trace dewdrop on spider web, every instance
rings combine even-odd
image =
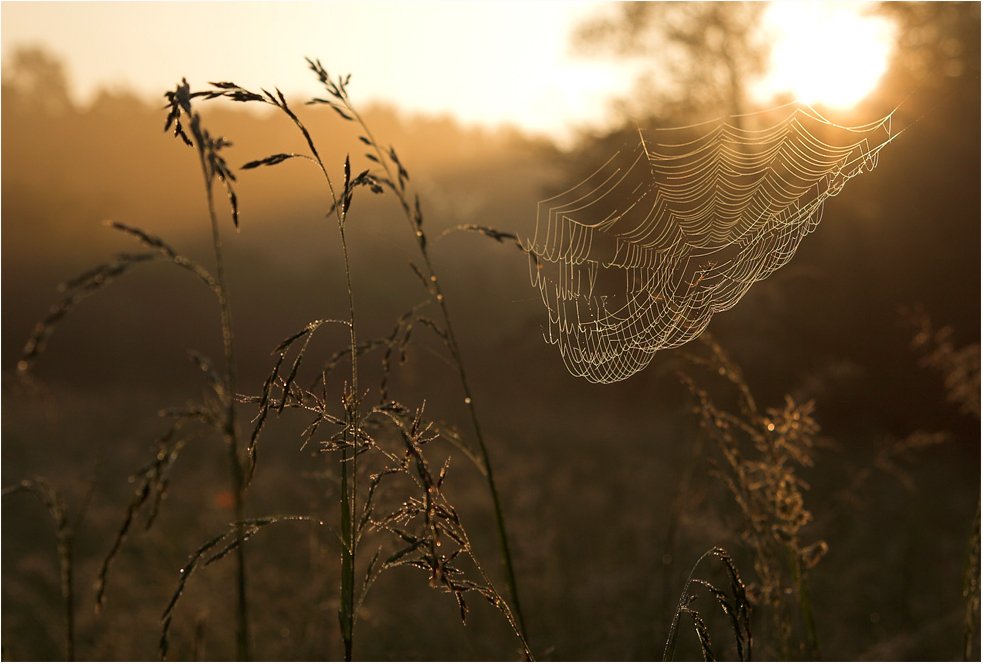
[[[900,134],[891,132],[892,114],[865,126],[845,127],[829,122],[808,105],[796,103],[768,111],[683,127],[642,131],[583,182],[539,204],[535,236],[524,244],[530,259],[530,277],[548,311],[547,341],[557,346],[569,372],[600,384],[622,380],[645,368],[659,350],[678,347],[700,336],[715,313],[733,308],[754,283],[763,280],[790,261],[801,241],[819,225],[825,200],[838,194],[849,180],[876,166],[880,150]]]

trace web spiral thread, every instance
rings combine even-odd
[[[768,124],[775,113],[738,116],[700,125],[640,133],[636,143],[618,152],[590,177],[563,193],[539,204],[535,237],[526,242],[532,285],[538,288],[549,315],[547,341],[558,346],[569,372],[595,383],[609,383],[625,379],[647,366],[657,351],[677,347],[701,335],[715,313],[733,308],[750,287],[790,261],[802,239],[819,225],[825,200],[840,193],[849,180],[876,167],[880,150],[892,140],[891,115],[865,126],[843,127],[829,122],[809,106],[797,104],[778,109],[779,119]]]

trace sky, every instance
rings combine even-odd
[[[641,66],[618,60],[584,56],[575,52],[570,37],[576,25],[604,10],[603,2],[464,1],[459,2],[3,2],[0,6],[0,45],[4,59],[18,46],[38,44],[65,62],[74,98],[84,105],[103,87],[126,88],[155,99],[185,76],[194,88],[218,80],[233,81],[247,88],[278,87],[289,95],[315,96],[321,92],[316,80],[306,67],[304,56],[319,58],[331,74],[353,74],[349,90],[358,104],[387,100],[410,112],[455,115],[460,121],[490,125],[506,123],[563,141],[583,126],[603,127],[614,99],[630,93]],[[765,95],[806,80],[786,70],[799,54],[814,62],[818,53],[807,42],[821,43],[832,38],[831,24],[847,48],[838,49],[850,64],[839,70],[833,85],[840,86],[857,70],[858,53],[886,42],[884,25],[856,24],[858,9],[848,3],[822,3],[807,16],[793,9],[810,3],[779,3],[771,14],[778,57],[775,76],[758,89]],[[808,71],[814,88],[835,71],[824,53],[825,68]],[[852,27],[842,40],[843,26]]]
[[[570,122],[595,121],[604,116],[610,94],[628,92],[634,75],[615,64],[577,58],[568,47],[571,29],[594,10],[595,2],[496,2],[253,2],[232,4],[215,2],[2,3],[2,50],[5,58],[17,44],[40,44],[66,62],[77,100],[86,103],[102,85],[119,85],[157,97],[186,75],[193,88],[214,80],[231,80],[249,88],[278,86],[286,93],[316,95],[321,92],[315,77],[306,68],[304,56],[319,58],[330,73],[352,74],[351,92],[357,100],[393,100],[406,110],[438,114],[452,112],[467,123],[512,122],[532,131],[547,131]]]

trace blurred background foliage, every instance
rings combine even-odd
[[[823,657],[829,659],[945,659],[962,654],[962,568],[980,492],[979,422],[947,401],[943,374],[921,366],[910,345],[918,330],[898,309],[921,306],[957,349],[980,344],[980,7],[978,3],[884,3],[876,8],[898,22],[898,41],[889,70],[872,95],[835,119],[845,125],[875,120],[898,108],[895,127],[908,129],[881,157],[880,165],[827,203],[823,222],[788,266],[752,289],[736,309],[716,317],[709,329],[742,370],[762,407],[812,399],[823,438],[804,499],[816,517],[805,535],[831,547],[810,577]],[[151,265],[83,303],[56,332],[36,371],[42,389],[25,391],[12,376],[24,343],[58,296],[57,285],[133,244],[101,225],[108,218],[143,228],[208,264],[205,201],[191,151],[162,134],[162,109],[121,89],[105,90],[90,106],[73,105],[61,63],[43,51],[26,47],[3,62],[2,149],[3,486],[41,474],[76,507],[90,486],[96,489],[76,542],[79,658],[140,660],[156,657],[158,619],[187,556],[229,520],[227,501],[217,489],[225,461],[217,443],[189,448],[154,531],[130,537],[119,562],[119,583],[103,616],[93,615],[89,585],[133,489],[126,479],[142,464],[163,427],[156,411],[201,394],[197,369],[184,359],[189,348],[220,357],[219,322],[206,292],[177,271]],[[674,372],[693,369],[675,353],[662,353],[647,370],[621,383],[601,387],[571,378],[543,338],[544,315],[521,253],[480,236],[457,233],[433,243],[500,481],[534,653],[548,659],[653,659],[660,655],[676,598],[692,562],[711,546],[724,546],[745,569],[735,507],[699,452],[700,435],[691,399]],[[414,117],[384,106],[364,113],[377,136],[396,147],[421,197],[432,237],[459,223],[480,224],[529,238],[534,230],[536,204],[589,174],[640,126],[676,126],[754,108],[746,90],[763,71],[769,45],[758,33],[761,4],[614,3],[570,38],[574,47],[594,56],[648,60],[654,68],[630,99],[611,100],[624,128],[603,134],[586,129],[569,150],[514,130],[463,127],[450,118]],[[297,162],[239,174],[241,232],[226,241],[244,391],[258,392],[278,342],[314,318],[344,318],[348,304],[340,253],[313,170]],[[340,657],[335,618],[336,554],[329,543],[287,527],[251,542],[256,657],[270,659]],[[374,659],[512,658],[512,641],[492,611],[476,607],[469,627],[460,627],[453,603],[424,589],[425,581],[396,573],[376,585],[361,621],[355,657]],[[40,506],[6,497],[3,515],[3,658],[58,659],[62,619],[54,532]],[[349,238],[364,335],[379,338],[424,294],[406,264],[416,252],[393,199],[356,195]],[[248,507],[252,514],[311,512],[323,501],[319,461],[287,425],[270,434]],[[232,623],[226,573],[221,567],[200,576],[174,627],[175,657],[230,658]],[[232,140],[231,165],[304,147],[284,120],[217,103],[200,107],[209,130]],[[400,372],[394,391],[426,398],[428,412],[454,424],[467,421],[450,365],[418,351]],[[498,574],[491,514],[474,468],[456,455],[451,489],[487,568]],[[329,164],[361,153],[355,135],[328,110],[301,109]],[[945,443],[921,448],[899,445],[915,432],[946,432]],[[342,335],[319,349],[327,358],[344,343]],[[901,458],[870,471],[893,448]],[[439,344],[419,338],[419,347],[439,352]]]

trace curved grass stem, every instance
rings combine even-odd
[[[383,168],[391,188],[397,196],[414,233],[423,259],[426,271],[424,275],[429,281],[441,311],[447,336],[446,340],[459,374],[465,399],[470,415],[495,512],[496,526],[506,579],[517,622],[524,640],[527,634],[520,603],[518,590],[503,510],[495,482],[492,463],[485,443],[476,409],[475,402],[470,389],[462,356],[453,329],[450,314],[427,248],[426,237],[422,229],[422,216],[417,199],[411,207],[403,183],[406,175],[394,152],[385,153],[363,118],[349,101],[347,94],[340,96],[346,110],[366,134],[367,144],[375,151],[375,159]],[[391,161],[400,169],[397,175],[393,176]],[[311,68],[317,71],[315,64],[311,62]]]

